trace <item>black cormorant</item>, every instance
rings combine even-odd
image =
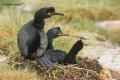
[[[47,48],[46,53],[42,58],[38,59],[38,60],[42,66],[46,67],[50,67],[51,66],[55,63],[62,64],[73,64],[77,63],[76,59],[76,55],[83,47],[83,42],[80,40],[78,40],[70,50],[70,51],[67,55],[67,52],[60,50],[58,50],[54,49],[53,44],[54,37],[55,38],[59,36],[64,35],[61,30],[60,27],[55,27],[50,29],[49,29],[47,33],[48,39],[48,44],[49,46]],[[48,60],[48,64],[47,61],[45,63],[44,60],[46,57]],[[52,61],[52,65],[51,63]]]
[[[64,51],[55,49],[52,49],[46,50],[46,54],[40,58],[37,59],[38,63],[39,64],[46,68],[48,68],[54,65],[55,64],[77,64],[76,55],[83,47],[83,43],[82,40],[78,40],[73,46],[68,53]]]
[[[55,12],[55,9],[52,7],[44,7],[46,8],[42,8],[35,13],[34,17],[35,18],[24,25],[23,26],[19,32],[17,36],[17,39],[18,47],[20,51],[22,56],[24,56],[24,58],[31,59],[35,59],[33,58],[39,57],[43,55],[47,47],[48,42],[47,41],[47,36],[44,31],[44,26],[45,22],[44,19],[48,18],[54,15],[63,15],[63,14]],[[40,54],[37,54],[38,53]]]

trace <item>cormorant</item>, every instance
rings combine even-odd
[[[78,40],[70,50],[70,51],[67,55],[67,52],[60,50],[58,50],[54,49],[53,44],[54,37],[55,38],[59,36],[64,35],[61,30],[60,27],[55,27],[50,29],[49,29],[47,33],[48,39],[48,44],[49,46],[47,48],[46,53],[43,57],[38,59],[39,63],[43,66],[48,68],[52,66],[52,65],[56,63],[61,64],[73,64],[77,63],[76,59],[76,55],[83,47],[83,42],[80,40]],[[46,63],[44,59],[47,58],[48,59],[48,63],[47,64],[47,60]]]
[[[54,7],[44,7],[46,8],[42,8],[37,11],[34,16],[34,19],[30,21],[24,25],[22,27],[17,36],[17,39],[18,47],[20,51],[22,56],[27,59],[36,59],[34,58],[39,57],[43,55],[44,54],[47,47],[48,42],[47,40],[47,36],[44,31],[44,26],[45,22],[44,19],[48,18],[54,15],[63,15],[63,14],[55,12],[55,11]]]
[[[55,64],[77,64],[76,55],[83,47],[83,43],[82,40],[78,40],[73,46],[68,53],[64,51],[55,49],[52,49],[46,50],[46,54],[43,56],[37,59],[38,64],[42,65],[43,67],[48,68],[54,65]]]

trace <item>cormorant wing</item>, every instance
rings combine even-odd
[[[36,59],[37,63],[41,65],[41,66],[45,68],[49,68],[53,66],[55,63],[51,62],[49,58],[45,55],[46,56],[42,56]]]
[[[28,36],[25,31],[20,31],[22,32],[18,33],[17,42],[18,42],[18,46],[21,52],[22,56],[27,57],[28,55],[28,43],[27,45],[28,41]]]

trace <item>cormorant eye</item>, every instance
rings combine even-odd
[[[48,9],[47,14],[48,16],[52,16],[52,12],[53,13],[51,9]]]
[[[47,12],[50,13],[56,12],[55,11],[55,9],[53,7],[49,7]]]
[[[55,11],[50,10],[49,9],[47,13],[53,13]]]

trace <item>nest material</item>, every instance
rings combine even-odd
[[[54,67],[48,70],[42,75],[45,80],[49,80],[47,79],[52,80],[57,80],[55,79],[60,80],[105,80],[103,79],[102,78],[99,73],[96,72],[88,69],[75,67],[73,66],[59,66],[61,67],[57,66],[55,67]]]
[[[74,65],[56,65],[49,69],[50,70],[46,70],[41,74],[40,74],[43,78],[45,80],[107,80],[105,74],[102,73],[102,69],[103,69],[101,65],[100,65],[96,59],[92,60],[86,58],[84,59],[79,59],[78,62],[79,60],[78,64]]]
[[[98,59],[93,59],[93,60],[86,58],[82,58],[84,59],[79,58],[78,61],[78,66],[79,68],[83,68],[95,71],[99,73],[100,73],[103,68],[102,67],[97,60]]]

